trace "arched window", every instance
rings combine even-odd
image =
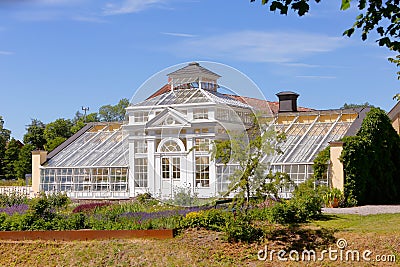
[[[166,140],[168,141],[164,142],[160,148],[160,151],[163,152],[178,152],[182,151],[181,147],[180,146],[176,141],[172,140]]]

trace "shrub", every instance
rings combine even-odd
[[[226,235],[227,240],[230,242],[239,242],[239,241],[251,243],[250,242],[260,241],[262,237],[263,239],[264,233],[260,228],[255,227],[245,220],[231,220],[227,222],[227,223],[223,229],[223,230]]]
[[[106,206],[110,206],[112,204],[109,202],[92,202],[94,203],[90,203],[82,204],[74,208],[72,212],[74,213],[85,212],[91,212],[98,208]]]
[[[399,203],[400,197],[400,138],[391,124],[391,122],[385,111],[377,108],[372,108],[367,114],[362,123],[361,127],[356,136],[346,137],[343,140],[343,150],[341,156],[343,167],[346,177],[344,187],[344,193],[347,205],[351,205],[356,204],[360,205],[373,204],[395,204]]]
[[[344,197],[343,192],[336,188],[332,188],[326,192],[323,197],[325,206],[328,207],[338,207],[339,205],[343,205]]]
[[[182,187],[177,187],[176,189],[175,187],[173,199],[169,200],[168,203],[174,205],[187,207],[191,206],[195,206],[200,204],[199,200],[197,196],[197,193],[193,193],[191,188],[189,186],[188,188]]]
[[[0,207],[9,207],[17,205],[26,204],[28,203],[28,197],[25,195],[14,193],[10,193],[12,194],[0,194]]]
[[[68,197],[66,193],[59,193],[59,192],[57,193],[48,195],[47,198],[49,205],[55,208],[61,208],[66,206],[71,203],[71,201],[69,197]]]
[[[314,179],[310,179],[305,182],[299,185],[294,191],[290,200],[284,201],[276,204],[272,207],[268,209],[264,212],[263,216],[267,217],[270,222],[280,223],[284,224],[297,223],[301,223],[317,217],[321,214],[321,210],[323,202],[323,196],[327,189],[325,186],[319,186],[314,189]]]
[[[53,219],[52,224],[54,230],[73,230],[86,229],[88,224],[87,221],[87,217],[82,213],[74,213],[76,214],[67,215],[63,215],[65,216],[59,215],[57,216]]]
[[[187,227],[191,228],[196,227],[202,227],[209,230],[221,230],[229,219],[229,215],[225,212],[221,210],[215,209],[208,210],[196,212],[191,212],[186,215],[182,223],[183,227]]]
[[[151,194],[149,193],[142,193],[144,194],[139,194],[136,198],[139,203],[143,204],[153,199]]]

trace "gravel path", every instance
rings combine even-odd
[[[355,214],[364,215],[374,214],[395,213],[400,213],[400,205],[378,205],[380,206],[372,205],[368,205],[364,206],[347,208],[322,208],[322,212],[324,213],[343,214]]]

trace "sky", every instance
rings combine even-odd
[[[90,108],[89,112],[97,111],[102,105],[115,104],[122,98],[130,99],[149,77],[171,66],[194,61],[215,62],[227,65],[245,74],[260,88],[267,100],[277,101],[276,93],[283,91],[293,91],[300,94],[298,105],[318,109],[332,109],[341,107],[345,103],[370,103],[388,111],[397,103],[391,98],[400,91],[395,65],[388,62],[387,58],[394,55],[385,48],[378,46],[372,34],[366,42],[361,41],[359,31],[351,38],[341,36],[344,31],[352,26],[359,11],[355,8],[340,12],[340,0],[331,0],[311,6],[310,13],[302,18],[293,13],[286,16],[271,12],[258,1],[252,3],[248,0],[225,1],[217,0],[0,0],[0,114],[5,122],[5,128],[10,129],[13,137],[21,140],[31,119],[38,119],[46,123],[62,118],[72,118],[82,106]],[[159,88],[146,88],[149,96]]]

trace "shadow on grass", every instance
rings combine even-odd
[[[280,245],[284,246],[286,251],[294,250],[301,251],[305,249],[309,250],[314,249],[328,248],[328,246],[336,241],[336,239],[334,236],[334,230],[322,228],[320,229],[312,229],[301,227],[298,225],[290,225],[284,228],[271,230],[267,235],[267,239],[275,242]]]
[[[320,221],[326,221],[335,220],[339,218],[337,215],[331,214],[322,214],[315,220]]]

